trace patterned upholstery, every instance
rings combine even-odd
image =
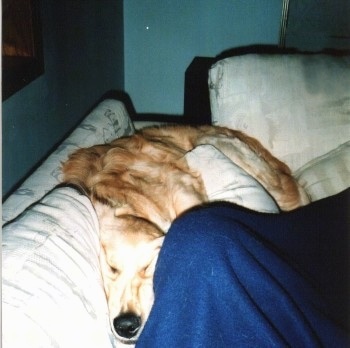
[[[14,221],[3,228],[2,245],[2,288],[3,348],[22,347],[35,348],[40,347],[98,347],[113,348],[115,339],[110,330],[108,310],[99,263],[100,248],[97,217],[89,199],[71,188],[57,188],[50,192],[38,203],[29,208]]]
[[[306,166],[308,162],[333,150],[350,140],[350,56],[332,56],[320,54],[261,55],[255,54],[246,55],[231,57],[218,62],[210,69],[209,76],[210,99],[212,112],[212,120],[214,124],[241,130],[256,138],[276,156],[288,164],[294,173],[297,169],[300,177],[301,166]],[[334,194],[348,187],[348,183],[337,176],[345,168],[350,168],[350,162],[338,170],[333,170],[334,180],[344,186],[334,185],[338,189],[332,190],[332,180],[328,180],[329,188],[325,190],[330,194]],[[315,200],[322,198],[313,192],[311,197]],[[349,157],[342,156],[342,160],[349,161]],[[311,187],[313,183],[308,182],[306,189]],[[346,177],[350,177],[349,170]]]

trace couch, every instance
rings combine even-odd
[[[3,203],[3,347],[70,347],[74,346],[95,347],[118,347],[109,327],[107,307],[99,267],[99,231],[96,215],[89,199],[70,187],[57,187],[60,181],[60,165],[74,149],[111,141],[115,138],[133,133],[135,129],[146,125],[132,122],[123,103],[117,100],[108,99],[101,102],[24,183]],[[208,78],[212,123],[241,130],[259,139],[271,152],[289,165],[295,177],[305,189],[312,202],[338,193],[350,186],[350,57],[319,54],[248,54],[223,59],[215,63],[209,70]],[[214,158],[210,166],[201,169],[205,175],[215,164]]]

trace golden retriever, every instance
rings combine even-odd
[[[120,341],[129,344],[135,343],[149,314],[153,301],[153,275],[157,258],[164,236],[173,220],[186,210],[208,201],[200,175],[189,168],[183,156],[198,145],[209,144],[214,146],[258,181],[270,194],[282,210],[291,210],[308,203],[308,197],[293,178],[288,167],[277,159],[256,140],[239,131],[213,126],[164,126],[146,128],[129,137],[119,138],[111,143],[75,151],[63,165],[64,181],[78,185],[84,189],[91,199],[98,215],[100,226],[101,250],[101,267],[110,315],[111,328]]]

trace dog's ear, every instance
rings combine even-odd
[[[86,192],[90,193],[90,181],[92,177],[103,169],[103,165],[102,160],[106,152],[110,149],[110,145],[106,144],[102,145],[96,145],[92,147],[88,148],[81,148],[69,155],[68,159],[65,162],[61,163],[61,168],[63,175],[63,182],[72,184],[80,186]]]

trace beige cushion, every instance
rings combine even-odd
[[[253,54],[228,58],[218,62],[211,69],[209,73],[209,84],[213,123],[241,130],[259,139],[274,155],[283,160],[295,171],[310,160],[332,150],[350,139],[350,57],[334,57],[323,55],[257,55]]]
[[[186,160],[190,168],[200,173],[208,196],[209,201],[225,201],[233,203],[255,211],[266,213],[278,213],[279,209],[273,198],[266,191],[261,184],[212,145],[200,145],[185,155]]]
[[[324,198],[333,195],[342,191],[349,187],[350,187],[350,141],[349,141],[330,152],[311,161],[295,172],[295,176],[308,193],[312,201]]]

